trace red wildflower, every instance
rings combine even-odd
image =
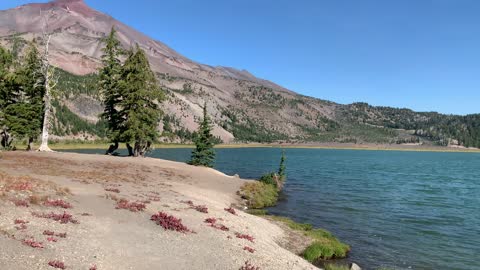
[[[241,270],[260,270],[260,268],[251,264],[249,261],[245,261],[245,264],[238,269]]]
[[[129,202],[129,201],[125,199],[122,199],[117,202],[116,210],[117,209],[125,209],[129,210],[133,212],[144,211],[144,210],[146,207],[147,206],[143,203],[139,202]]]
[[[15,219],[14,224],[25,224],[30,222],[23,220],[19,219]]]
[[[169,215],[163,212],[158,212],[158,213],[151,216],[151,220],[155,222],[166,230],[171,230],[181,232],[190,232],[190,231],[186,226],[182,224],[181,219],[175,217],[171,215]]]
[[[11,201],[16,205],[14,206],[21,207],[29,207],[29,205],[28,201],[25,200],[15,199]]]
[[[245,239],[251,242],[254,242],[254,237],[251,236],[246,234],[242,234],[237,232],[236,234],[235,232],[236,237],[241,239]]]
[[[23,244],[24,244],[33,248],[43,248],[43,243],[35,241],[33,238],[28,238],[30,239],[25,239],[23,240]]]
[[[72,205],[69,203],[64,201],[64,200],[59,199],[57,200],[48,200],[44,202],[45,207],[46,206],[55,207],[60,207],[66,209],[72,208]]]
[[[65,212],[62,214],[56,214],[52,212],[50,213],[42,213],[32,212],[32,215],[36,217],[41,218],[51,219],[57,221],[58,221],[63,224],[71,223],[76,224],[80,223],[77,220],[73,219],[72,215]]]
[[[244,246],[243,250],[247,250],[248,252],[252,253],[256,252],[254,251],[256,250],[248,246]]]
[[[66,267],[63,262],[57,261],[59,260],[53,260],[55,261],[50,261],[48,264],[49,266],[60,269],[65,269]]]
[[[57,239],[53,237],[49,237],[48,236],[47,241],[52,242],[57,242]]]
[[[231,206],[230,208],[224,208],[224,210],[234,215],[237,215],[235,209],[234,210]]]

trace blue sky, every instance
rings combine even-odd
[[[316,0],[291,1],[283,0],[185,0],[165,1],[143,0],[84,0],[92,7],[109,14],[127,24],[168,45],[187,57],[206,64],[228,66],[248,70],[257,76],[270,80],[302,94],[343,103],[362,101],[375,105],[405,107],[421,111],[434,111],[459,114],[480,113],[480,4],[479,0],[398,0],[394,1]],[[0,10],[31,2],[27,0],[0,1]]]

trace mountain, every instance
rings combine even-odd
[[[159,128],[164,132],[164,140],[175,141],[191,139],[192,134],[202,113],[201,106],[204,101],[208,101],[208,110],[215,123],[214,134],[224,142],[241,141],[265,142],[282,140],[295,142],[316,141],[392,143],[417,142],[441,144],[461,144],[469,146],[480,146],[479,115],[453,116],[431,113],[419,113],[404,109],[373,107],[363,103],[344,105],[301,95],[266,80],[258,78],[246,71],[228,67],[205,65],[186,58],[162,42],[154,40],[109,16],[91,8],[81,0],[56,0],[48,3],[24,5],[0,12],[0,43],[11,48],[16,44],[24,45],[28,41],[41,36],[46,21],[48,22],[47,31],[53,33],[50,50],[52,63],[58,68],[60,77],[59,90],[61,97],[55,104],[57,118],[54,124],[54,133],[61,138],[102,137],[102,122],[97,118],[102,109],[99,95],[95,88],[95,72],[99,68],[103,37],[114,27],[123,46],[127,49],[136,43],[147,52],[151,65],[168,97],[164,105],[165,117]]]

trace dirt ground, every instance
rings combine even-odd
[[[236,192],[245,180],[225,175],[212,169],[194,167],[181,163],[164,160],[65,153],[41,153],[8,152],[0,154],[0,269],[62,269],[123,269],[240,269],[247,261],[261,269],[318,269],[284,248],[289,239],[288,234],[278,226],[265,219],[247,214],[237,208],[234,215],[224,209],[232,207],[240,208],[241,202]]]

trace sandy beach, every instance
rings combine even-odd
[[[248,261],[262,269],[317,269],[302,258],[285,249],[291,237],[285,229],[265,219],[242,212],[242,202],[236,193],[245,180],[225,175],[212,169],[194,167],[181,163],[157,159],[57,153],[0,152],[0,269],[53,269],[63,263],[66,269],[238,269]],[[164,229],[150,218],[159,212],[179,218],[186,229],[182,232]],[[224,210],[230,207],[236,209],[236,215]],[[204,222],[208,218],[215,218],[215,224]]]

